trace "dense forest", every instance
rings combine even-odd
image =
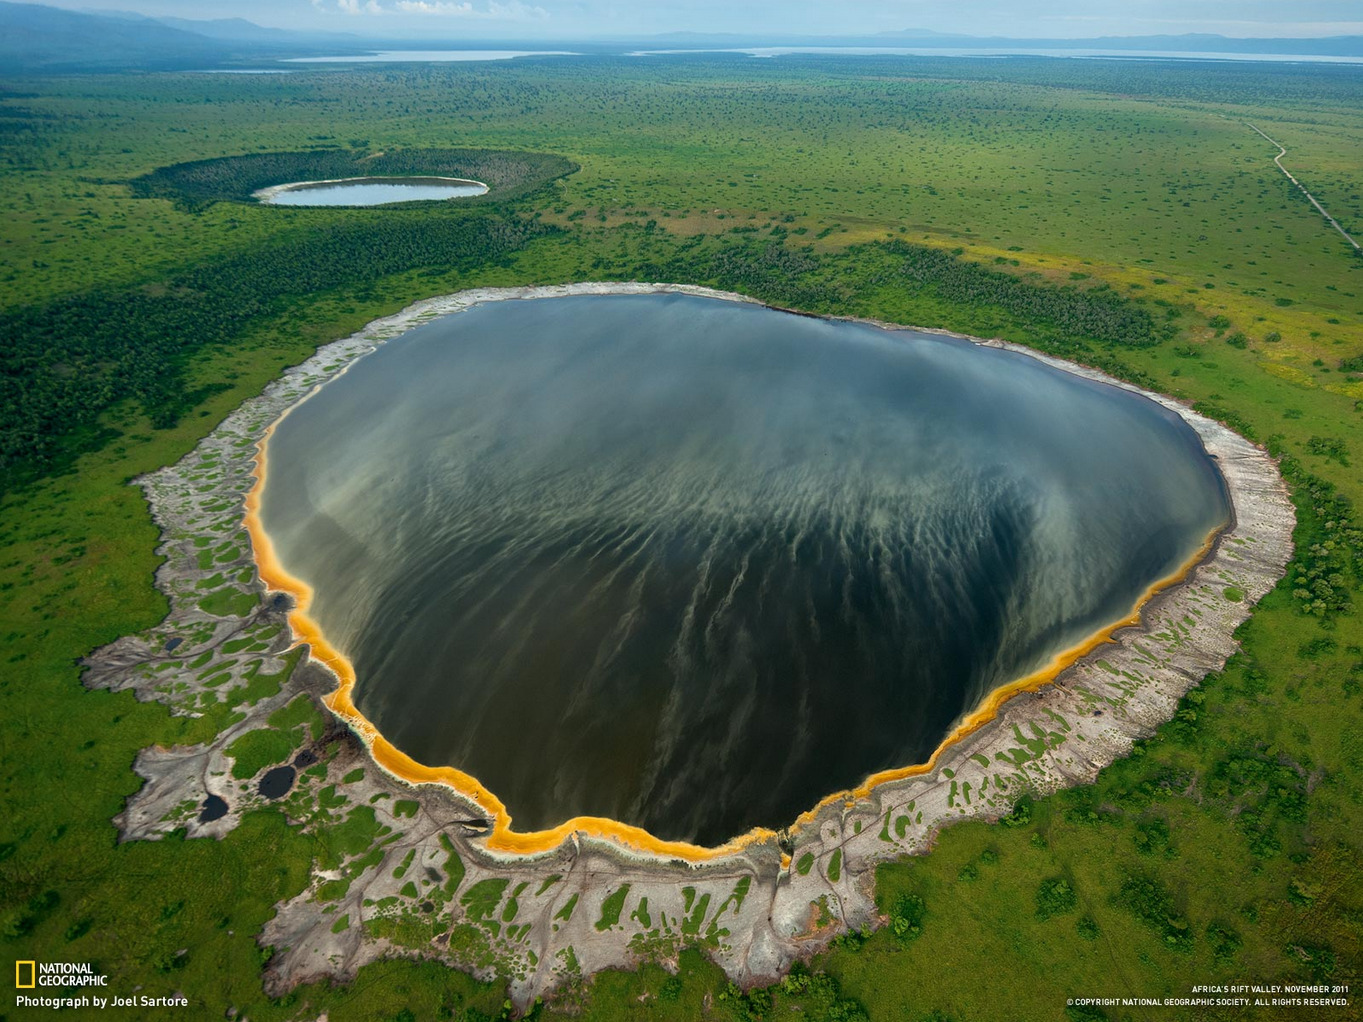
[[[752,296],[777,306],[833,313],[844,311],[852,281],[862,288],[889,287],[910,292],[926,291],[939,300],[967,307],[997,310],[1028,325],[1031,344],[1048,351],[1076,356],[1090,352],[1093,341],[1128,347],[1147,347],[1174,335],[1171,323],[1158,323],[1141,300],[1126,297],[1103,285],[1080,287],[1038,283],[964,259],[961,253],[896,240],[849,247],[859,271],[851,274],[839,259],[815,253],[811,247],[796,250],[779,243],[729,243],[715,251],[691,248],[666,261],[643,263],[637,275],[648,280],[701,281]]]
[[[264,316],[279,313],[287,300],[347,286],[358,289],[392,274],[434,266],[450,271],[493,263],[552,229],[526,217],[487,212],[443,211],[439,213],[387,210],[377,216],[353,218],[264,245],[251,252],[193,267],[159,286],[83,293],[0,315],[0,491],[45,472],[102,441],[96,425],[102,413],[128,397],[139,401],[155,427],[166,428],[207,396],[206,391],[186,389],[184,371],[191,355],[200,349],[233,339]]]
[[[480,149],[390,149],[373,153],[360,149],[323,148],[315,151],[263,153],[188,162],[161,168],[128,182],[136,196],[174,199],[182,208],[195,209],[215,201],[252,201],[252,193],[268,186],[307,180],[323,180],[365,176],[441,176],[473,179],[489,185],[486,195],[463,199],[460,204],[496,202],[521,196],[578,169],[577,164],[554,154]]]
[[[1357,66],[1346,63],[1200,61],[1177,56],[1161,60],[1115,60],[1047,59],[1018,54],[1005,57],[966,59],[927,55],[914,58],[914,73],[925,77],[986,82],[1006,82],[1054,88],[1107,92],[1123,96],[1160,97],[1183,101],[1196,100],[1215,103],[1271,103],[1279,108],[1300,103],[1349,104],[1355,101],[1358,87]],[[863,62],[868,73],[902,74],[904,65],[898,58],[868,56]],[[789,56],[791,64],[803,63],[812,71],[829,63],[828,58]]]

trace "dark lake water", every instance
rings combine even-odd
[[[357,668],[356,705],[398,747],[425,764],[452,764],[475,775],[507,804],[518,831],[546,827],[583,813],[643,825],[659,837],[717,843],[757,825],[783,827],[822,798],[879,770],[922,761],[987,691],[1027,673],[1129,611],[1149,584],[1176,571],[1229,515],[1221,479],[1189,427],[1150,400],[1051,369],[1028,357],[946,338],[834,323],[718,300],[661,294],[494,302],[423,325],[357,363],[284,418],[271,441],[262,515],[284,567],[316,588],[312,615]]]
[[[301,183],[260,199],[266,204],[300,206],[369,206],[423,200],[443,200],[480,195],[489,191],[486,185],[476,182],[436,178],[366,178],[334,182]]]

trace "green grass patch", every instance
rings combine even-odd
[[[296,746],[294,739],[288,734],[272,728],[265,728],[247,732],[235,740],[225,751],[233,759],[232,775],[239,779],[251,778],[266,767],[282,763],[290,758]]]
[[[597,930],[603,932],[617,925],[627,896],[630,888],[630,884],[626,884],[611,893],[603,900],[601,908],[601,916],[594,925]]]

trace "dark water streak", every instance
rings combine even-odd
[[[920,761],[980,698],[1129,611],[1146,586],[1179,567],[1228,513],[1221,481],[1188,426],[1153,402],[1051,369],[1025,357],[952,340],[796,317],[760,308],[679,296],[573,298],[489,304],[421,327],[363,360],[285,418],[272,440],[262,516],[284,565],[316,588],[312,615],[357,668],[357,705],[396,746],[423,762],[468,770],[506,802],[521,831],[580,814],[610,816],[668,837],[714,844],[756,825],[783,826],[824,796],[877,770]]]

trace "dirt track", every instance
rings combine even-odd
[[[1343,236],[1356,251],[1363,251],[1363,247],[1330,215],[1322,205],[1291,172],[1284,167],[1281,161],[1287,150],[1282,144],[1268,135],[1252,123],[1246,122],[1254,131],[1279,148],[1280,152],[1275,158],[1274,162],[1286,177],[1300,190],[1331,226]]]

